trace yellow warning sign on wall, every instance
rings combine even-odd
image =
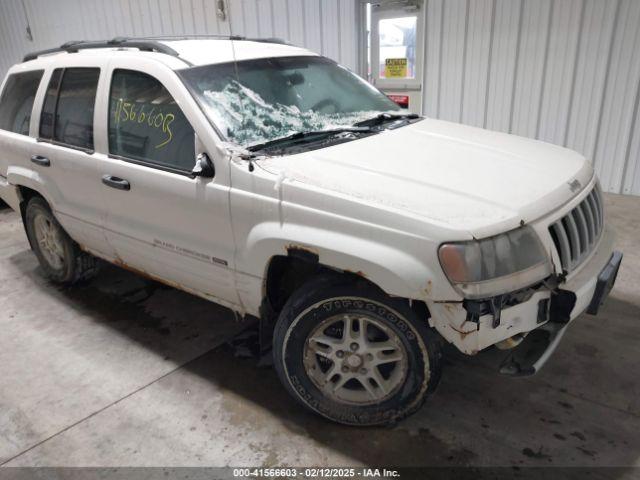
[[[407,78],[407,58],[386,58],[385,61],[385,78]]]

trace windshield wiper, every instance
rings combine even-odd
[[[343,133],[367,133],[373,130],[368,126],[353,126],[349,127],[323,130],[301,131],[282,137],[248,146],[246,149],[253,152],[278,146],[282,146],[291,143],[296,143],[321,140],[328,137]]]
[[[393,121],[403,119],[416,119],[421,117],[418,114],[412,113],[395,114],[387,113],[381,113],[374,117],[357,122],[353,124],[355,127],[366,126],[372,127],[373,126],[378,126],[390,121]]]

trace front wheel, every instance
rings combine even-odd
[[[420,321],[405,302],[393,299],[368,284],[336,284],[336,278],[320,278],[304,286],[291,297],[281,312],[274,334],[274,361],[279,377],[291,394],[308,408],[336,422],[352,425],[375,425],[393,423],[411,414],[420,408],[428,394],[433,391],[439,379],[441,370],[441,353],[434,334],[426,325],[426,319]]]

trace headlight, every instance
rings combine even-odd
[[[551,263],[538,236],[530,227],[526,226],[509,232],[477,241],[447,243],[440,246],[439,257],[443,270],[452,284],[464,297],[474,299],[491,297],[529,286],[551,275]]]

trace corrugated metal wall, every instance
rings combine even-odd
[[[565,146],[581,152],[594,162],[604,189],[612,192],[640,194],[640,115],[638,104],[640,97],[640,0],[425,0],[427,4],[424,113],[430,116],[535,138]]]
[[[217,0],[0,0],[0,73],[3,77],[7,68],[20,60],[26,52],[56,46],[73,39],[107,39],[116,36],[139,36],[195,34],[234,34],[252,37],[279,37],[321,53],[355,70],[358,66],[358,43],[357,32],[359,9],[356,0],[227,0],[228,20],[222,21],[216,15]],[[26,30],[28,19],[34,41],[28,41]]]
[[[426,115],[537,138],[578,150],[594,161],[604,189],[614,192],[640,194],[640,0],[424,0],[426,4],[424,111]],[[70,39],[110,38],[117,35],[141,36],[162,34],[213,33],[284,38],[333,58],[355,70],[359,69],[359,33],[361,13],[359,0],[227,0],[229,21],[221,21],[216,15],[216,0],[0,0],[0,75],[26,52],[59,44]],[[26,39],[27,18],[31,27],[33,42]]]

